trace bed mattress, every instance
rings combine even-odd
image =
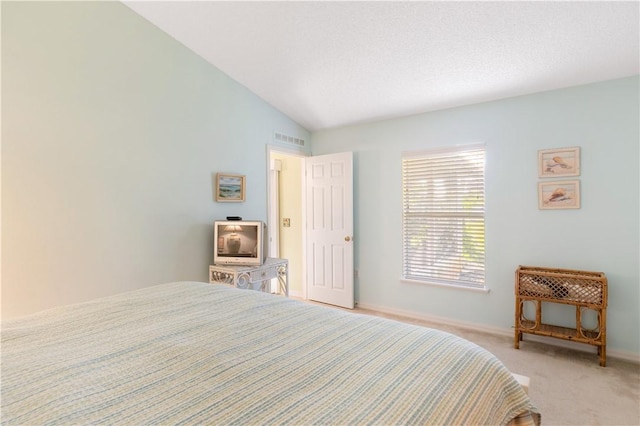
[[[489,352],[466,340],[444,332],[385,319],[309,304],[283,297],[216,284],[181,282],[160,285],[80,304],[56,308],[2,324],[2,424],[145,424],[314,425],[327,424],[348,425],[506,424],[520,415],[539,423],[538,411],[504,365]]]

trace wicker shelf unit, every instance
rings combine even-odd
[[[607,290],[607,279],[603,272],[597,272],[563,269],[555,269],[539,267],[519,266],[515,274],[515,326],[514,347],[518,349],[523,333],[527,333],[578,342],[596,346],[601,367],[606,365],[606,326]],[[542,314],[542,302],[574,305],[576,310],[576,319],[575,328],[558,326],[543,323]],[[582,320],[583,309],[593,310],[597,316],[597,324],[595,328],[585,329]],[[524,302],[532,302],[535,307],[535,318],[526,318],[524,311]]]

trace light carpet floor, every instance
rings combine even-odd
[[[530,378],[529,395],[542,414],[542,425],[640,425],[640,365],[630,362],[608,357],[606,367],[600,367],[595,347],[583,345],[586,350],[578,350],[561,347],[553,344],[554,339],[544,339],[545,343],[527,340],[526,334],[518,349],[513,348],[513,337],[486,333],[409,318],[357,308],[353,312],[379,316],[441,330],[460,336],[479,345],[494,354],[513,372]]]
[[[527,340],[526,334],[518,349],[513,348],[513,337],[487,333],[369,310],[357,307],[352,312],[383,317],[399,321],[442,330],[462,337],[479,345],[494,354],[514,373],[530,377],[529,395],[542,414],[542,425],[640,425],[640,364],[607,357],[607,367],[600,367],[595,347],[583,345],[585,350],[570,349],[553,344],[555,339],[543,339],[545,342]]]

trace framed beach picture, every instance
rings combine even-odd
[[[572,147],[570,148],[563,148],[543,150],[538,151],[538,161],[539,177],[580,176],[580,147]]]
[[[216,178],[216,201],[221,202],[241,202],[245,201],[245,177],[244,175],[217,173]]]
[[[540,182],[538,185],[538,191],[539,209],[576,209],[580,208],[580,184],[579,180],[572,180],[568,181],[552,181]]]

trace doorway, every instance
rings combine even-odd
[[[353,154],[349,152],[311,156],[268,146],[267,155],[269,164],[268,183],[268,210],[269,256],[289,259],[289,295],[353,309],[354,305],[353,224]]]
[[[289,260],[289,293],[295,297],[306,298],[306,289],[304,285],[304,259],[303,255],[304,230],[303,185],[304,179],[303,160],[305,154],[272,147],[268,148],[269,169],[269,183],[268,214],[269,252],[271,257],[285,258]]]

